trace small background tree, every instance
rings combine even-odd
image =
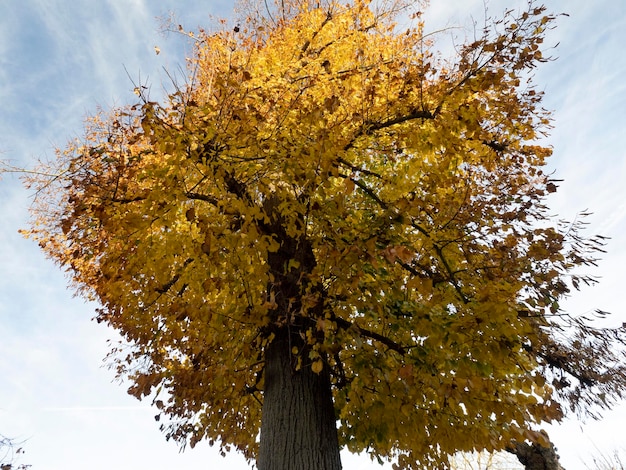
[[[26,470],[30,468],[30,465],[23,464],[19,464],[15,461],[25,452],[21,446],[22,442],[18,442],[0,434],[0,470]]]

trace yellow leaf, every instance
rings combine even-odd
[[[321,359],[312,363],[311,368],[314,373],[319,374],[323,369],[323,362]]]

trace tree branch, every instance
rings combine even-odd
[[[218,204],[218,199],[212,196],[207,195],[195,192],[188,192],[184,194],[189,198],[189,199],[202,201],[207,202],[215,206],[219,205]]]
[[[381,208],[386,209],[388,208],[388,204],[381,200],[375,192],[361,181],[355,178],[353,178],[343,173],[339,173],[338,176],[342,178],[348,179],[352,182],[375,201]]]
[[[352,164],[344,159],[340,157],[339,157],[336,164],[338,167],[338,164],[342,164],[346,166],[352,170],[356,172],[364,174],[364,175],[373,176],[379,179],[382,179],[382,176],[378,173],[362,168]]]
[[[374,123],[370,122],[366,122],[366,126],[367,126],[362,135],[371,135],[374,131],[386,128],[412,120],[419,119],[434,119],[439,112],[439,107],[434,113],[426,110],[414,110],[406,115],[400,116],[381,122]]]
[[[355,324],[341,318],[333,316],[333,320],[337,323],[337,326],[345,330],[352,328],[356,328],[362,336],[365,336],[381,343],[393,350],[404,356],[406,353],[406,348],[402,346],[385,336],[377,333],[370,330],[366,329],[360,327]]]
[[[375,131],[391,127],[395,125],[417,119],[433,119],[440,113],[441,105],[439,105],[434,112],[423,110],[413,110],[407,114],[380,122],[376,122],[368,121],[364,122],[359,131],[354,136],[349,143],[344,146],[343,150],[346,151],[353,147],[355,142],[359,137],[373,134]]]

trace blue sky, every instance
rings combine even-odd
[[[180,455],[175,444],[165,442],[149,406],[126,395],[124,384],[119,385],[102,361],[108,350],[107,339],[116,339],[115,333],[91,320],[95,306],[73,297],[62,272],[42,255],[34,243],[22,239],[17,230],[26,226],[30,196],[13,176],[5,175],[0,187],[0,433],[28,440],[22,462],[33,464],[33,470],[132,469],[170,470],[174,466],[190,469],[249,469],[241,457],[233,453],[222,459],[215,450],[201,445]],[[101,106],[106,108],[134,100],[130,78],[148,80],[156,94],[168,80],[161,69],[177,70],[190,46],[177,34],[162,35],[158,18],[173,12],[188,29],[210,24],[209,14],[230,17],[233,3],[179,0],[0,0],[0,156],[18,165],[28,165],[38,158],[48,158],[69,139],[81,134],[83,117]],[[555,214],[570,219],[585,208],[595,212],[589,219],[593,231],[611,237],[607,254],[594,274],[601,276],[601,285],[574,295],[565,305],[570,312],[581,315],[595,308],[614,312],[609,324],[626,322],[621,271],[626,262],[626,152],[622,141],[626,132],[626,3],[622,0],[545,0],[549,10],[569,13],[548,36],[547,45],[561,44],[551,53],[559,60],[544,65],[536,72],[535,83],[546,92],[546,106],[555,111],[555,126],[549,140],[556,152],[549,165],[564,182],[550,202]],[[626,408],[622,405],[599,422],[570,422],[549,429],[568,470],[584,468],[581,459],[589,461],[592,454],[626,447],[623,436]],[[471,25],[470,15],[480,23],[484,17],[483,0],[432,0],[426,29]],[[488,13],[498,17],[505,7],[516,8],[526,3],[521,0],[491,0]],[[344,457],[345,469],[382,468],[366,459]],[[465,34],[462,29],[452,28],[460,38]],[[153,46],[159,46],[161,52],[157,57]]]

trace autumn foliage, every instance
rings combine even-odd
[[[150,395],[165,419],[162,424],[169,438],[195,443],[203,439],[240,450],[250,459],[257,455],[268,347],[279,338],[289,342],[293,375],[306,370],[329,377],[341,446],[397,461],[401,468],[437,467],[456,450],[502,450],[515,441],[543,441],[538,425],[563,416],[561,391],[552,384],[555,372],[581,371],[567,356],[555,364],[553,353],[567,346],[556,334],[558,303],[573,283],[592,282],[574,269],[592,263],[600,240],[582,238],[578,224],[557,225],[547,217],[546,198],[557,186],[542,169],[552,150],[537,141],[549,129],[549,118],[530,79],[532,69],[543,60],[540,44],[553,17],[537,6],[494,23],[479,38],[460,47],[453,62],[440,61],[430,45],[418,12],[406,20],[407,9],[381,8],[362,0],[311,5],[293,0],[286,9],[215,32],[197,32],[188,83],[157,103],[138,85],[139,103],[93,117],[87,123],[85,137],[58,151],[57,177],[30,178],[38,192],[30,236],[67,271],[79,293],[102,304],[96,317],[122,333],[128,345],[114,350],[118,372],[131,381],[130,393],[140,398]]]

